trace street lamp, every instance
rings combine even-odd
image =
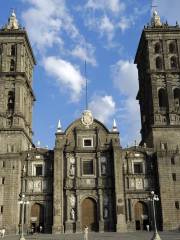
[[[22,205],[21,218],[21,229],[20,240],[25,240],[24,235],[24,228],[23,230],[24,224],[24,208],[25,204],[29,204],[29,201],[27,201],[24,194],[22,194],[20,200],[17,202]]]
[[[159,235],[157,230],[156,217],[155,209],[155,205],[154,201],[159,201],[159,199],[158,195],[155,194],[154,191],[151,191],[150,199],[149,197],[148,200],[152,201],[153,209],[154,226],[154,234],[151,240],[161,240],[160,236]]]

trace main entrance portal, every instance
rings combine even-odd
[[[83,230],[86,225],[90,231],[96,231],[98,230],[97,223],[97,207],[96,203],[93,199],[89,198],[87,198],[82,202],[81,209],[81,226]]]
[[[42,205],[36,203],[32,206],[31,211],[31,227],[33,232],[41,232],[41,228],[45,227],[44,226],[44,209]]]
[[[146,230],[146,225],[149,225],[148,210],[148,209],[147,205],[143,202],[137,202],[134,209],[135,221],[136,227],[135,225],[137,231],[138,230]]]

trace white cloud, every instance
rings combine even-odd
[[[114,35],[115,29],[114,25],[107,16],[106,14],[105,16],[104,16],[100,19],[98,24],[100,31],[101,34],[103,34],[107,35],[108,39],[108,40],[112,40],[112,39]]]
[[[118,45],[114,42],[114,38],[118,31],[122,31],[123,32],[127,29],[131,27],[133,22],[134,22],[134,13],[130,16],[126,16],[125,8],[126,9],[125,1],[121,0],[87,0],[87,2],[85,6],[85,8],[81,7],[78,8],[83,12],[84,16],[84,22],[87,27],[92,30],[96,31],[99,35],[100,37],[104,37],[104,35],[107,39],[107,43],[106,47],[110,48]]]
[[[126,18],[125,16],[121,18],[118,25],[123,33],[126,29],[130,28],[130,27],[132,23],[131,19],[130,18]]]
[[[138,75],[136,65],[134,65],[132,61],[124,60],[119,60],[116,64],[112,66],[112,76],[114,84],[115,87],[119,90],[123,97],[120,100],[120,108],[118,112],[118,118],[120,121],[121,131],[123,134],[122,144],[129,142],[130,143],[134,142],[134,140],[138,139],[139,141],[140,137],[139,133],[140,125],[140,117],[138,101],[135,100],[136,98],[137,93],[138,89]]]
[[[117,87],[122,94],[128,97],[132,97],[135,98],[138,90],[138,75],[136,65],[134,65],[132,61],[124,60],[119,60],[116,64],[112,66],[112,76],[115,87]]]
[[[82,57],[86,57],[87,62],[88,62],[94,66],[96,65],[95,52],[95,48],[90,43],[86,42],[84,38],[79,31],[74,22],[73,16],[70,13],[66,6],[66,0],[21,0],[30,4],[30,8],[23,13],[23,18],[25,22],[26,27],[33,43],[37,48],[43,57],[47,53],[49,49],[55,46],[59,48],[59,53],[67,55],[72,54],[81,60],[86,60]],[[70,43],[66,48],[67,41],[68,36]],[[86,45],[86,51],[84,48]]]
[[[88,0],[87,5],[86,3],[86,8],[91,8],[95,10],[108,10],[113,12],[114,13],[118,13],[124,10],[125,9],[125,5],[122,1],[118,0]]]
[[[55,77],[58,85],[60,88],[61,89],[67,89],[70,93],[71,100],[74,102],[79,100],[80,96],[81,96],[82,90],[85,84],[85,82],[83,76],[82,76],[78,67],[71,64],[71,63],[59,58],[53,57],[55,56],[51,56],[44,59],[44,66],[47,72],[51,75]]]
[[[23,0],[31,5],[31,7],[23,13],[23,18],[25,22],[27,28],[33,42],[37,48],[41,50],[45,47],[52,47],[52,45],[57,43],[62,44],[63,42],[60,32],[64,30],[68,32],[73,37],[78,36],[78,31],[73,24],[73,20],[66,8],[65,2],[66,1],[62,0],[60,5],[58,0]]]
[[[90,44],[87,43],[86,46],[80,45],[76,45],[72,52],[70,53],[74,56],[79,58],[83,61],[87,60],[86,61],[86,62],[92,64],[94,66],[98,65],[97,64],[96,59],[94,57],[95,48]]]
[[[107,124],[112,118],[116,112],[116,106],[115,101],[114,101],[112,96],[107,95],[103,96],[95,95],[89,104],[89,108],[92,110],[93,114],[97,120],[101,121],[102,122]]]

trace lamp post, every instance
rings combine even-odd
[[[17,202],[22,205],[21,218],[21,229],[20,240],[25,240],[24,235],[24,210],[25,204],[29,204],[29,201],[27,201],[24,194],[22,194],[20,200]]]
[[[153,211],[154,226],[154,234],[151,240],[161,240],[161,239],[158,233],[157,228],[156,220],[155,205],[155,201],[159,201],[159,199],[158,195],[155,194],[154,191],[151,191],[150,195],[151,194],[149,199],[148,200],[152,201]]]

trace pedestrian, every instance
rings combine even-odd
[[[84,240],[88,240],[88,226],[85,226],[84,231]]]

